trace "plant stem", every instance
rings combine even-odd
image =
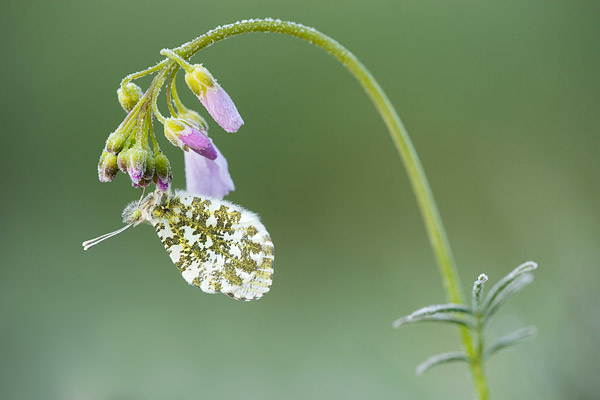
[[[131,74],[122,79],[121,85],[122,87],[133,80],[137,79],[150,74],[159,70],[164,67],[165,63],[164,59],[163,61],[158,63],[154,66],[146,69],[145,70],[134,73]]]
[[[483,360],[484,360],[484,349],[483,326],[483,319],[481,314],[477,311],[477,321],[475,330],[476,338],[476,347],[471,358],[470,364],[476,390],[479,394],[480,399],[488,399],[488,392],[487,383],[485,379]],[[481,380],[475,379],[475,377],[481,377]]]
[[[393,141],[403,161],[418,202],[425,224],[427,233],[439,267],[448,300],[454,303],[463,303],[460,285],[448,239],[431,190],[420,160],[404,126],[387,96],[366,67],[348,50],[333,39],[311,28],[292,22],[268,19],[258,19],[238,22],[216,28],[172,51],[187,60],[198,51],[221,40],[244,33],[259,32],[271,32],[289,35],[309,42],[325,50],[344,65],[360,83],[371,99],[384,121],[391,135]],[[470,365],[476,392],[480,400],[488,400],[488,389],[481,362],[481,358],[478,354],[473,336],[467,328],[461,328],[461,336],[465,352],[473,361]],[[177,64],[173,61],[165,63],[165,68],[157,76],[152,85],[160,87],[170,72],[178,68]]]

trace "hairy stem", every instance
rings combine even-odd
[[[243,21],[219,27],[173,50],[174,53],[187,60],[198,51],[217,42],[239,34],[255,32],[271,32],[289,35],[306,41],[325,50],[344,65],[360,83],[371,99],[384,121],[391,135],[393,141],[404,163],[424,220],[428,236],[438,263],[448,300],[453,303],[463,303],[461,290],[449,242],[431,190],[420,160],[404,126],[387,96],[366,67],[348,50],[333,39],[311,28],[292,22],[268,19],[256,19]],[[481,357],[477,356],[476,344],[470,331],[463,327],[460,332],[465,351],[472,360],[471,369],[476,391],[480,400],[488,400],[488,391],[486,381],[481,363]],[[164,68],[156,76],[149,90],[159,89],[168,75],[180,67],[173,61],[166,61]]]
[[[137,79],[158,71],[165,66],[165,61],[163,61],[158,63],[154,66],[138,72],[130,74],[124,78],[123,79],[121,83],[121,87],[124,87],[125,85],[133,80]]]
[[[472,374],[474,378],[475,389],[479,395],[480,399],[488,399],[488,392],[487,383],[485,379],[483,362],[484,360],[484,348],[483,325],[483,316],[477,311],[477,319],[475,331],[476,339],[475,337],[476,343],[470,363]],[[477,379],[477,377],[481,377],[481,379]]]

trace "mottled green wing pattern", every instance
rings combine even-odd
[[[184,192],[176,192],[174,196],[167,197],[150,212],[149,222],[153,224],[168,253],[186,281],[208,293],[224,293],[233,298],[246,301],[258,299],[268,292],[272,282],[274,252],[273,244],[267,231],[255,214],[227,201],[206,198],[190,195]]]

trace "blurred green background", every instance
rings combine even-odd
[[[419,307],[445,301],[441,282],[406,175],[383,123],[355,80],[327,54],[301,41],[277,35],[252,34],[222,42],[199,53],[193,60],[205,63],[235,101],[246,123],[237,135],[227,134],[212,122],[211,135],[227,157],[237,190],[227,198],[260,214],[275,243],[275,279],[271,292],[258,302],[243,303],[190,288],[179,275],[152,229],[144,224],[83,253],[80,242],[120,227],[123,205],[139,196],[122,174],[111,185],[97,182],[96,163],[106,138],[125,117],[115,97],[121,77],[158,62],[160,48],[176,46],[216,26],[251,17],[275,17],[309,24],[341,41],[369,67],[396,106],[420,153],[444,218],[465,289],[483,271],[494,281],[529,258],[541,264],[533,284],[513,299],[486,330],[490,341],[524,324],[538,325],[539,338],[500,353],[487,364],[493,398],[593,399],[600,393],[598,378],[600,218],[600,140],[598,119],[600,99],[600,2],[531,0],[484,1],[352,0],[285,2],[272,0],[166,1],[6,1],[0,5],[2,140],[2,203],[0,287],[0,398],[11,399],[115,400],[229,398],[260,399],[472,399],[470,378],[464,365],[443,366],[416,378],[413,367],[432,354],[459,348],[456,329],[428,324],[392,330],[391,321]],[[160,136],[175,169],[175,187],[184,187],[183,158]],[[201,105],[186,93],[187,105]]]

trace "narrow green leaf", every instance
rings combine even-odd
[[[421,375],[428,370],[433,367],[442,364],[457,361],[469,362],[469,358],[465,354],[458,352],[449,352],[432,356],[419,365],[416,369],[416,374]]]
[[[400,318],[393,322],[393,327],[396,328],[406,323],[421,322],[442,322],[453,323],[465,326],[469,328],[474,328],[474,323],[468,319],[459,317],[453,314],[441,313],[436,314],[415,316],[410,315],[405,317]]]
[[[474,312],[478,313],[481,308],[481,302],[484,286],[485,283],[488,279],[487,275],[482,273],[474,283],[472,291],[472,308]]]
[[[486,310],[495,300],[498,295],[509,285],[520,276],[537,268],[537,264],[533,261],[529,261],[520,265],[502,279],[495,285],[492,288],[488,294],[483,305],[482,310]]]
[[[509,346],[516,344],[526,339],[534,337],[537,333],[537,328],[534,326],[529,326],[517,330],[509,334],[502,337],[495,342],[485,350],[484,356],[486,359],[498,351]]]
[[[415,311],[409,315],[404,317],[399,318],[398,320],[394,321],[393,326],[396,328],[401,325],[408,322],[414,322],[422,320],[431,320],[424,318],[430,316],[437,314],[459,313],[468,314],[472,314],[471,310],[467,307],[461,304],[447,303],[449,304],[433,305],[424,307]],[[450,317],[449,315],[446,317]]]
[[[452,312],[461,313],[466,313],[471,314],[471,310],[464,305],[451,303],[447,303],[449,304],[433,305],[427,306],[417,310],[410,314],[408,317],[417,317],[430,315],[438,313],[448,313]]]
[[[533,275],[529,273],[519,276],[506,286],[496,295],[494,300],[491,304],[487,305],[484,311],[484,315],[482,320],[484,324],[499,308],[503,304],[515,293],[533,281]]]

